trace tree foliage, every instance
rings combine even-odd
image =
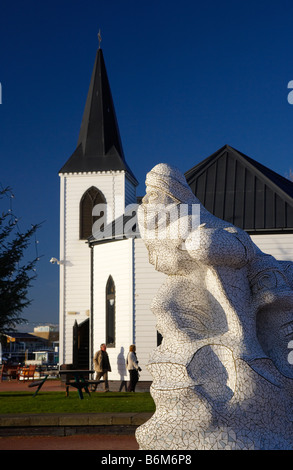
[[[22,233],[19,228],[17,219],[10,209],[0,214],[0,334],[5,334],[15,329],[16,326],[26,321],[21,315],[23,311],[31,302],[28,297],[28,290],[36,276],[35,267],[38,257],[28,261],[25,259],[26,251],[30,244],[39,225],[34,225]],[[11,192],[9,187],[0,191],[0,199],[1,201],[7,194],[10,198]]]

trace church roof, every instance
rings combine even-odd
[[[263,233],[293,232],[293,182],[285,178],[239,151],[226,145],[185,173],[186,179],[193,192],[201,202],[212,214],[245,230],[250,234]],[[87,241],[91,244],[102,243],[128,238],[122,230],[132,219],[134,215],[130,212],[113,221],[106,227],[105,232],[101,238],[92,237]],[[134,226],[132,236],[139,236]]]
[[[59,173],[107,171],[124,171],[133,178],[137,185],[137,180],[126,163],[122,145],[113,101],[102,50],[100,47],[97,51],[81,125],[76,149],[72,155],[61,169]]]
[[[234,224],[250,233],[269,232],[293,231],[293,183],[280,175],[228,145],[226,145],[185,173],[186,179],[193,192],[207,209],[216,216]]]

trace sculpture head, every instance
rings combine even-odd
[[[181,203],[194,203],[198,201],[192,192],[184,176],[177,168],[165,163],[161,163],[156,165],[146,176],[146,195],[143,199],[143,204],[152,203],[170,204],[174,203],[178,204]]]

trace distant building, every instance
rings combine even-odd
[[[14,362],[24,362],[29,359],[34,359],[34,352],[41,350],[48,349],[48,340],[33,335],[29,333],[24,333],[12,332],[8,334],[2,336],[7,340],[2,342],[2,358],[9,361]]]
[[[105,341],[112,366],[111,380],[126,379],[125,360],[130,344],[136,344],[138,357],[142,368],[141,380],[152,380],[145,366],[150,352],[161,340],[156,328],[156,320],[150,309],[150,302],[166,277],[149,264],[147,251],[141,239],[110,236],[102,239],[92,237],[92,223],[99,222],[100,213],[91,213],[97,204],[105,204],[106,224],[116,223],[124,214],[126,206],[137,201],[136,190],[137,180],[125,160],[102,51],[100,48],[97,53],[81,125],[77,148],[59,172],[60,182],[60,363],[73,363],[78,367],[92,367],[92,355]],[[246,230],[261,249],[281,260],[293,260],[293,183],[227,145],[186,172],[186,179],[193,192],[211,213]]]
[[[59,341],[59,326],[57,325],[45,325],[43,326],[34,327],[34,331],[31,334],[38,337],[42,338],[48,341],[48,345],[53,345],[51,344]]]
[[[59,355],[59,329],[58,325],[47,325],[35,327],[33,333],[13,332],[3,336],[2,341],[2,354],[0,359],[2,359],[14,362],[29,362],[34,361],[38,357],[37,362],[40,363],[40,359],[42,356],[42,362],[55,364]]]

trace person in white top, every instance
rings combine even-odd
[[[129,348],[129,352],[127,356],[126,363],[127,370],[129,371],[130,376],[130,380],[128,388],[128,392],[135,392],[135,388],[139,378],[139,374],[137,373],[142,370],[141,369],[138,364],[138,362],[136,354],[136,346],[132,344]]]

